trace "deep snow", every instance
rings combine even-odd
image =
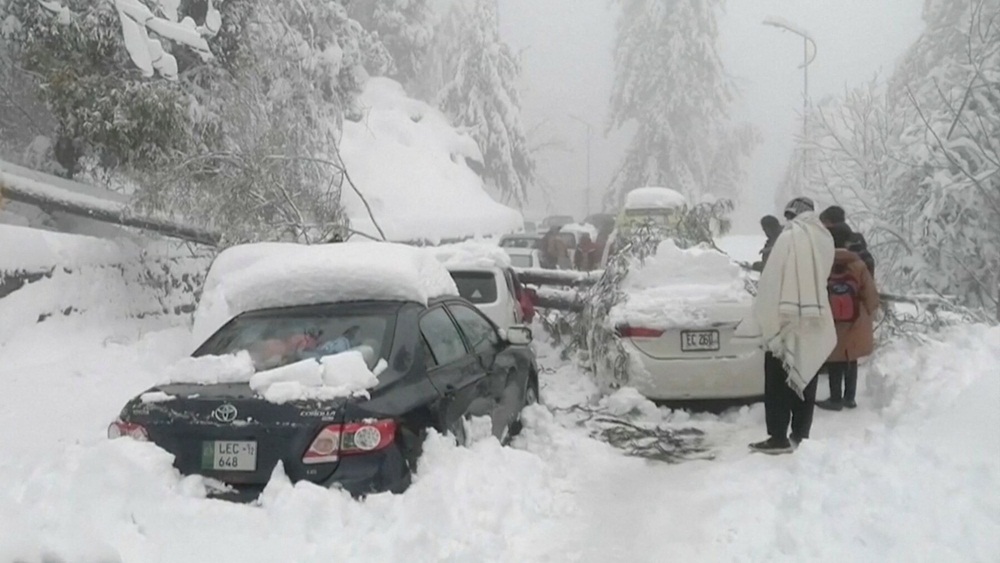
[[[127,399],[156,381],[159,369],[191,350],[188,330],[135,321],[95,325],[78,316],[27,326],[3,344],[0,462],[0,560],[37,561],[653,561],[657,560],[780,561],[784,560],[995,561],[1000,549],[1000,382],[994,370],[1000,355],[1000,328],[960,327],[924,344],[901,343],[886,350],[864,370],[859,410],[839,413],[818,412],[813,438],[790,457],[750,455],[745,444],[763,435],[763,408],[759,405],[715,415],[660,410],[628,389],[602,398],[587,377],[540,341],[543,406],[525,411],[526,432],[509,448],[485,438],[466,450],[437,435],[430,436],[415,484],[403,495],[375,495],[363,501],[305,484],[293,486],[277,471],[258,508],[202,498],[209,483],[198,477],[182,478],[172,470],[169,456],[152,445],[104,438],[106,427]],[[671,464],[630,456],[593,437],[617,421],[660,430],[699,429],[697,460]]]

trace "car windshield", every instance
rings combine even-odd
[[[334,355],[353,350],[361,352],[370,369],[374,369],[379,359],[387,356],[395,323],[395,307],[361,307],[345,304],[341,306],[302,307],[251,312],[235,318],[216,333],[196,352],[194,356],[230,354],[245,350],[249,353],[256,370],[260,371],[283,366],[305,359]]]
[[[528,268],[533,267],[532,255],[522,254],[516,255],[510,255],[510,261],[512,266],[522,268]]]
[[[468,271],[466,272],[450,272],[456,284],[460,296],[475,304],[487,304],[496,302],[498,297],[497,283],[493,272],[484,272]]]

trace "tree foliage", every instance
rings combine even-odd
[[[160,2],[66,0],[60,5],[29,0],[0,6],[5,41],[15,46],[10,58],[37,79],[38,95],[55,118],[55,154],[70,177],[79,171],[83,162],[95,162],[105,173],[136,182],[135,207],[145,213],[180,216],[221,233],[225,244],[279,238],[314,242],[345,228],[339,201],[341,173],[337,148],[344,118],[361,115],[354,101],[370,74],[381,74],[391,68],[392,58],[378,38],[350,16],[342,2],[326,0],[228,0],[219,4],[221,18],[215,22],[210,0],[187,0],[177,3],[178,11]],[[134,19],[125,20],[127,14],[155,14],[156,22],[142,24],[147,38],[136,44]],[[176,30],[191,32],[196,20],[214,24],[211,35],[195,39]],[[171,57],[169,65],[148,61],[143,48]],[[154,76],[149,63],[161,71]]]
[[[924,16],[928,27],[884,85],[876,81],[819,105],[809,120],[813,124],[785,180],[789,187],[844,206],[856,227],[866,230],[880,264],[880,281],[890,289],[952,295],[966,305],[977,307],[997,306],[997,281],[1000,270],[1000,69],[1000,0],[965,0],[958,2],[927,2]]]
[[[661,186],[673,188],[696,200],[703,193],[736,199],[742,182],[744,161],[757,141],[757,134],[746,126],[735,128],[729,123],[727,113],[735,94],[715,47],[718,34],[717,13],[721,8],[721,0],[694,2],[683,0],[620,0],[621,12],[614,55],[616,73],[611,102],[611,129],[635,123],[637,130],[619,171],[614,178],[612,188],[619,198],[632,189],[643,186]]]
[[[483,154],[483,176],[489,186],[506,201],[524,202],[536,181],[535,165],[520,116],[520,102],[516,84],[520,70],[518,61],[507,45],[499,39],[495,7],[493,0],[472,0],[455,4],[439,32],[446,47],[438,51],[443,76],[450,77],[438,95],[441,109],[451,117],[457,126],[467,128]]]

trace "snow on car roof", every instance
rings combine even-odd
[[[504,269],[511,267],[510,259],[505,250],[495,244],[476,241],[467,241],[460,243],[439,246],[430,249],[440,262],[449,270],[471,270],[476,269],[480,270],[497,268]]]
[[[371,299],[409,301],[424,303],[435,297],[458,294],[456,286],[445,268],[427,249],[382,242],[360,242],[313,245],[305,245],[290,243],[260,243],[235,246],[219,254],[209,271],[195,318],[194,331],[195,344],[200,344],[230,319],[244,312],[268,308]]]
[[[745,271],[725,254],[709,247],[679,248],[671,238],[660,243],[654,256],[648,258],[642,266],[635,265],[622,282],[621,287],[627,298],[613,307],[609,314],[609,321],[612,325],[627,324],[652,328],[666,328],[682,325],[688,326],[723,320],[727,321],[740,320],[731,318],[721,319],[712,317],[725,309],[730,317],[737,305],[749,305],[752,299],[745,286]]]
[[[669,208],[680,207],[687,205],[687,200],[684,195],[677,191],[672,189],[661,187],[644,187],[632,190],[626,196],[624,207],[626,210],[631,209]]]

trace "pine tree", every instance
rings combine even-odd
[[[428,0],[352,0],[348,5],[349,14],[355,19],[368,31],[375,33],[392,57],[393,67],[387,74],[391,77],[405,84],[409,84],[416,80],[423,67],[427,55],[433,42],[434,32],[433,14]]]
[[[716,16],[722,0],[689,1],[685,0],[618,0],[621,8],[615,52],[616,77],[611,100],[611,128],[635,123],[638,128],[619,171],[614,178],[612,188],[620,198],[631,189],[643,186],[662,186],[676,189],[694,199],[703,194],[736,198],[737,185],[741,183],[743,159],[755,145],[756,137],[745,129],[735,137],[742,141],[733,143],[734,131],[727,118],[727,112],[734,95],[715,47],[718,33]]]
[[[443,76],[451,77],[439,94],[440,106],[457,126],[468,129],[483,154],[483,175],[487,185],[506,201],[524,202],[535,181],[535,165],[520,117],[520,103],[516,82],[520,70],[518,61],[507,45],[499,39],[494,0],[473,0],[469,3],[458,2],[451,10],[445,29],[453,33],[447,44],[452,46],[439,63],[444,70]]]

